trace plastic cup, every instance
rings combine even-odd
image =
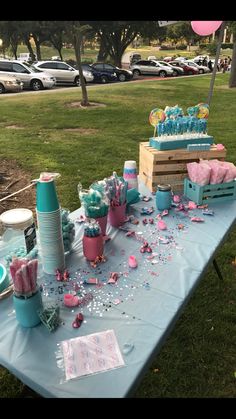
[[[49,180],[51,181],[38,181],[36,185],[36,206],[38,211],[43,212],[48,212],[55,211],[59,209],[59,204],[56,191],[54,180]]]

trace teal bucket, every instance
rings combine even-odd
[[[15,309],[16,317],[21,326],[26,327],[34,327],[38,325],[41,321],[39,316],[38,311],[42,310],[43,306],[42,299],[40,291],[38,291],[31,297],[26,299],[14,296],[13,294],[13,304]]]
[[[43,212],[50,212],[55,211],[59,209],[59,204],[56,191],[54,180],[53,180],[45,182],[39,181],[38,181],[36,185],[36,206],[38,211]]]

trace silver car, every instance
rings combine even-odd
[[[0,94],[11,92],[17,93],[18,92],[22,91],[23,87],[23,84],[20,80],[13,76],[10,76],[6,74],[0,74]]]
[[[172,76],[173,74],[173,69],[170,67],[161,65],[158,61],[154,60],[139,60],[129,68],[132,70],[134,76],[138,76],[143,74],[146,75],[156,75],[163,78],[168,76]]]
[[[43,73],[25,63],[19,62],[16,60],[0,60],[0,74],[10,75],[16,76],[23,84],[23,88],[29,88],[35,91],[40,90],[44,88],[51,88],[55,85],[56,81],[50,74],[43,72]]]
[[[66,63],[62,61],[49,60],[47,61],[39,61],[36,63],[34,63],[34,67],[42,71],[46,71],[56,78],[56,84],[72,84],[80,86],[80,82],[79,71],[73,67]],[[92,72],[83,69],[84,78],[86,82],[92,82],[94,78]]]
[[[167,66],[173,69],[173,76],[175,77],[180,75],[184,75],[184,71],[183,68],[176,66],[174,66],[164,61],[158,61],[161,65],[166,66]]]

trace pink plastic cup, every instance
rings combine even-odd
[[[122,205],[118,206],[110,207],[109,212],[109,221],[110,225],[114,227],[118,227],[125,223],[126,215],[126,202]]]

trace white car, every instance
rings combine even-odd
[[[39,70],[35,69],[26,63],[22,63],[16,60],[0,60],[0,74],[13,75],[19,80],[23,83],[23,89],[29,88],[35,91],[40,90],[44,88],[52,88],[56,84],[56,79],[49,74],[45,72],[40,72]]]
[[[199,74],[210,73],[210,71],[209,67],[203,65],[199,65],[193,61],[191,60],[187,60],[185,61],[186,63],[187,64],[191,66],[193,66],[199,69]]]
[[[164,78],[162,77],[172,76],[173,74],[173,69],[170,67],[161,65],[158,61],[152,60],[141,60],[139,61],[138,61],[130,67],[131,71],[132,71],[134,76],[138,76],[142,74],[147,75],[154,75]]]
[[[49,73],[56,78],[56,84],[71,84],[75,85],[80,86],[80,82],[79,71],[65,62],[61,61],[51,60],[46,61],[39,61],[36,63],[34,63],[34,67],[39,70],[44,71],[44,70]],[[83,75],[86,82],[92,82],[94,78],[93,73],[87,70],[83,70]]]

